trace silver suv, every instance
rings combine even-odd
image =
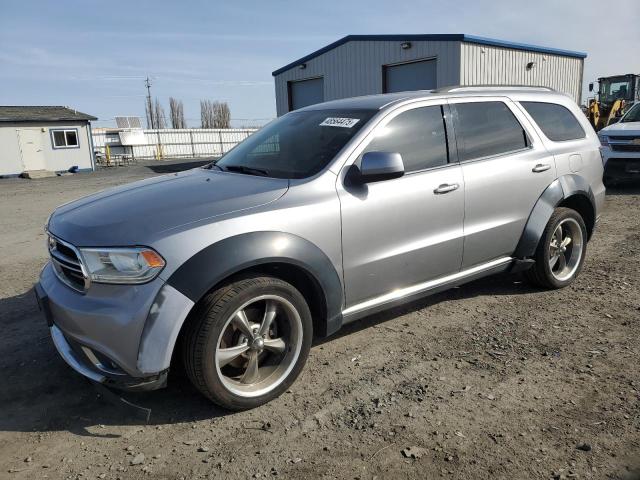
[[[181,360],[193,384],[211,400],[229,409],[247,409],[264,403],[283,393],[298,376],[309,353],[312,338],[331,335],[347,323],[382,309],[498,272],[523,270],[530,281],[546,289],[568,286],[579,273],[604,200],[603,171],[598,138],[577,105],[566,96],[544,88],[504,87],[458,87],[438,90],[369,96],[323,103],[284,115],[260,130],[215,163],[202,168],[146,180],[92,195],[57,208],[47,225],[50,260],[35,287],[57,349],[70,366],[93,381],[121,389],[148,390],[165,386],[170,366]]]

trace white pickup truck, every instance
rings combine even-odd
[[[608,126],[598,132],[600,140],[605,170],[604,175],[605,184],[610,185],[628,180],[640,179],[640,102],[637,103],[623,115],[617,123]]]

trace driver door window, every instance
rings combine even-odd
[[[447,138],[443,113],[441,106],[429,106],[415,109],[402,113],[393,119],[385,126],[377,130],[375,138],[371,141],[363,153],[374,151],[400,153],[402,157],[406,174],[448,164]]]

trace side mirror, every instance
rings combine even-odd
[[[619,122],[621,118],[621,116],[615,116],[611,118],[609,122],[609,125],[611,125]]]
[[[400,177],[404,175],[404,167],[401,155],[399,153],[379,152],[374,151],[365,153],[362,157],[359,172],[360,181],[364,183],[372,182],[396,178]]]
[[[594,85],[593,83],[589,83],[588,88],[589,92],[592,92],[593,90]]]

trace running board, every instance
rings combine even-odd
[[[486,275],[490,273],[496,273],[504,270],[515,260],[511,257],[502,257],[495,260],[458,272],[454,274],[396,290],[357,304],[343,310],[342,314],[344,319],[344,323],[348,323],[371,313],[385,309],[399,303],[403,303],[411,299],[420,297],[450,288],[457,285],[468,282]]]

